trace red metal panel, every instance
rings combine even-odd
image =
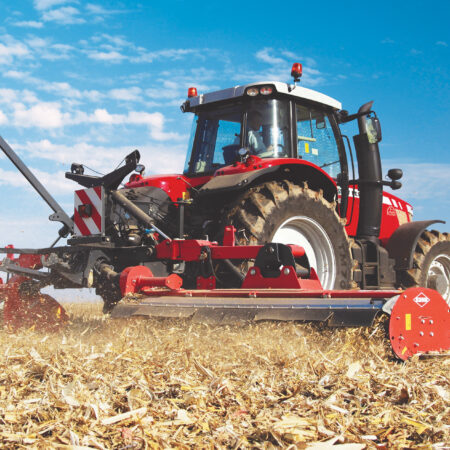
[[[200,261],[207,257],[201,253],[205,247],[210,249],[212,259],[255,259],[262,246],[260,245],[237,246],[233,245],[229,246],[225,245],[221,246],[213,242],[202,240],[187,240],[176,239],[172,240],[166,240],[156,246],[156,254],[158,259],[167,259],[177,261]],[[290,245],[294,256],[298,258],[305,255],[305,251],[302,247],[294,245]]]
[[[297,277],[295,269],[291,266],[283,267],[278,277],[263,277],[258,266],[253,266],[248,272],[243,282],[242,287],[244,289],[276,288],[277,289],[302,289],[301,282],[302,280]],[[320,281],[317,286],[317,289],[321,289]]]
[[[140,265],[142,266],[132,266],[125,269],[120,276],[119,283],[121,291],[124,296],[128,294],[141,292],[146,293],[150,292],[155,288],[166,288],[172,290],[177,290],[181,288],[182,284],[182,278],[175,274],[171,274],[166,277],[154,277],[151,271],[148,267]]]
[[[196,187],[204,184],[212,178],[212,176],[189,178],[182,175],[163,175],[161,176],[156,176],[146,177],[138,181],[131,181],[126,184],[126,188],[134,188],[148,186],[160,188],[166,192],[172,201],[176,201],[183,197],[183,193],[189,191],[191,187]]]
[[[416,287],[408,289],[400,295],[392,310],[389,329],[391,344],[395,353],[400,359],[405,360],[417,353],[437,352],[450,349],[450,310],[448,305],[438,292],[427,288]]]

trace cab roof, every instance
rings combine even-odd
[[[243,85],[203,94],[188,99],[190,108],[194,108],[198,106],[243,96],[248,88],[257,86],[270,85],[274,87],[276,92],[288,95],[292,97],[309,100],[332,108],[338,110],[342,109],[342,104],[338,101],[322,93],[306,88],[299,86],[290,85],[286,83],[273,81],[267,81],[263,82],[259,82]]]

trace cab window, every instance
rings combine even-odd
[[[221,108],[211,111],[205,111],[195,116],[189,143],[189,151],[186,161],[184,173],[206,174],[211,173],[223,166],[235,162],[237,151],[240,147],[241,121],[242,116],[241,107],[238,105],[233,107]]]
[[[296,105],[297,134],[298,142],[298,157],[309,161],[320,167],[332,177],[336,177],[341,172],[339,152],[334,132],[328,116],[326,112],[301,105]]]

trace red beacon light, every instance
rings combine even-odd
[[[197,90],[197,88],[195,87],[189,87],[188,90],[188,98],[195,97],[198,95]]]
[[[291,75],[294,79],[294,83],[299,82],[302,75],[302,64],[298,63],[294,63],[292,67],[291,74]]]

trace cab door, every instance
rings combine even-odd
[[[333,114],[329,112],[316,107],[302,104],[296,104],[297,157],[312,162],[326,172],[337,182],[339,195],[338,203],[341,217],[345,217],[347,207],[348,189],[348,175],[347,160],[341,136]]]

